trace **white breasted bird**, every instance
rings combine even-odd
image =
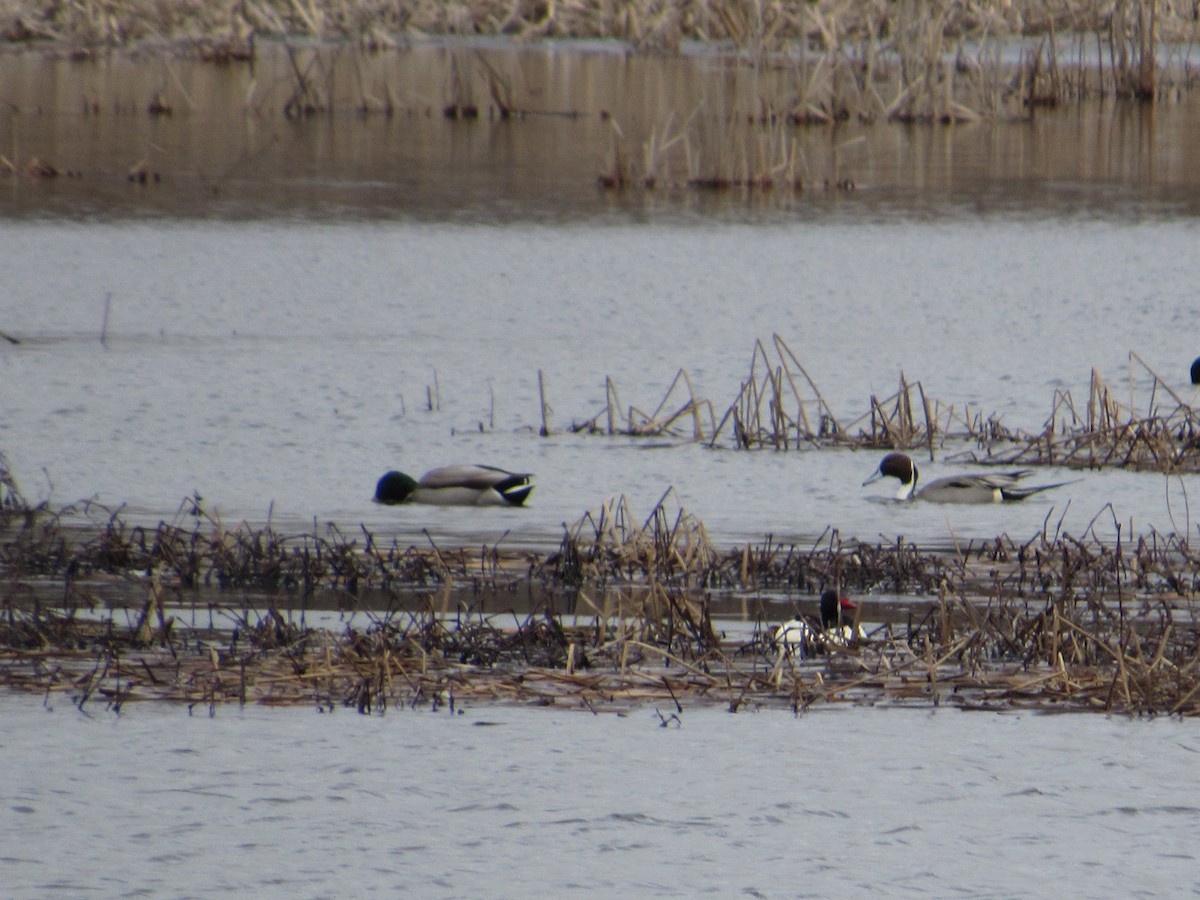
[[[863,483],[864,486],[884,477],[893,477],[901,482],[895,499],[904,500],[918,499],[926,501],[948,503],[993,503],[1021,501],[1037,493],[1064,485],[1069,482],[1024,486],[1018,483],[1032,473],[1029,469],[981,474],[968,474],[939,478],[918,489],[919,472],[913,460],[905,454],[893,452],[886,455],[880,463],[875,473]]]
[[[778,626],[773,635],[774,642],[786,655],[801,659],[824,650],[827,646],[847,646],[853,639],[866,637],[860,625],[857,629],[846,617],[857,608],[857,604],[834,589],[827,589],[821,594],[819,606],[819,623],[798,615]]]

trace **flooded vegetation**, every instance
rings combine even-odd
[[[1,56],[0,164],[9,183],[0,204],[10,217],[297,217],[560,221],[604,216],[846,210],[874,215],[903,194],[910,213],[931,190],[970,209],[1042,208],[1046,184],[1097,178],[1131,190],[1115,217],[1151,205],[1185,217],[1199,210],[1195,141],[1154,139],[1184,132],[1197,119],[1189,12],[1155,4],[892,4],[489,4],[252,4],[218,9],[129,2],[96,17],[73,7],[16,8],[0,26],[11,47]],[[162,697],[197,705],[262,702],[378,710],[389,705],[450,705],[467,696],[609,709],[639,702],[806,707],[833,702],[1081,709],[1190,716],[1200,712],[1197,631],[1190,603],[1198,580],[1189,532],[1131,531],[1110,508],[1073,537],[1048,515],[1037,533],[929,541],[847,538],[830,521],[810,543],[772,538],[720,547],[668,489],[647,518],[636,517],[621,493],[564,525],[556,548],[505,541],[506,532],[474,546],[427,537],[426,545],[335,522],[303,532],[223,519],[196,495],[154,527],[93,502],[67,508],[26,501],[6,463],[3,469],[3,681],[26,692],[69,692],[78,706]],[[757,341],[735,397],[710,400],[681,367],[654,408],[624,405],[616,375],[605,376],[603,408],[555,426],[540,368],[538,433],[664,440],[714,450],[912,450],[985,462],[1179,475],[1200,471],[1195,407],[1132,351],[1128,387],[1114,388],[1093,368],[1086,399],[1055,388],[1041,429],[1009,426],[998,412],[936,397],[902,372],[893,395],[870,394],[857,418],[842,414],[784,338]],[[800,660],[774,643],[774,627],[830,585],[883,600],[862,603],[865,637]],[[348,616],[343,628],[311,627],[303,612],[325,608]],[[105,300],[101,342],[106,349],[111,292]]]
[[[1200,570],[1189,500],[1198,473],[1194,246],[1200,195],[1194,9],[1170,3],[666,2],[149,3],[31,5],[17,0],[0,16],[0,242],[6,249],[0,338],[0,751],[22,773],[0,818],[6,885],[15,896],[212,893],[266,897],[358,893],[517,897],[546,892],[650,896],[812,893],[1169,894],[1194,880],[1195,719],[1200,712]],[[522,509],[371,504],[379,474],[482,462],[536,475]],[[924,484],[1021,468],[1050,490],[1011,504],[910,503],[865,480],[901,450],[920,464]]]
[[[1027,103],[1052,104],[1069,94],[1096,90],[1152,100],[1162,83],[1160,66],[1181,61],[1170,48],[1195,38],[1195,16],[1185,5],[1138,2],[1106,7],[1066,0],[1043,0],[1019,4],[983,2],[966,5],[918,0],[896,4],[820,2],[799,7],[781,2],[698,3],[679,0],[664,3],[636,0],[615,6],[599,0],[568,4],[474,0],[449,6],[428,0],[396,5],[336,0],[304,6],[272,0],[217,9],[182,4],[123,0],[99,15],[72,8],[9,4],[0,39],[15,43],[50,46],[81,58],[114,48],[181,49],[215,62],[251,61],[261,38],[338,42],[366,52],[400,48],[425,36],[500,36],[526,42],[549,38],[614,40],[640,51],[675,51],[694,43],[735,49],[739,56],[761,60],[772,54],[799,54],[807,89],[797,117],[823,120],[855,110],[845,100],[862,102],[857,111],[873,107],[893,115],[955,119],[955,85],[979,80],[981,68],[1013,39],[1038,38],[1025,51],[1018,85]],[[904,89],[899,96],[884,93],[874,79],[890,66],[899,72]],[[502,91],[492,90],[497,106],[505,107]],[[948,49],[955,65],[943,66]],[[1095,66],[1091,80],[1080,70]]]
[[[884,190],[907,182],[933,157],[954,153],[955,175],[1028,176],[1031,151],[1066,140],[1081,151],[1069,158],[1094,176],[1139,157],[1134,177],[1176,187],[1196,166],[1194,142],[1152,140],[1194,107],[1191,16],[1160,4],[1127,4],[1105,11],[1085,4],[804,4],[620,4],[466,4],[311,4],[262,3],[215,10],[133,2],[92,18],[64,8],[17,8],[0,32],[13,44],[0,58],[6,101],[0,116],[0,168],[13,183],[14,210],[59,202],[95,212],[213,210],[234,218],[261,211],[247,201],[269,195],[277,206],[301,188],[323,187],[322,212],[394,209],[398,199],[413,213],[480,190],[511,216],[513,197],[504,196],[513,172],[536,168],[557,214],[697,203],[703,213],[732,203],[790,209],[802,196],[871,190],[874,203]],[[79,182],[49,190],[20,184],[61,178]],[[387,186],[387,195],[362,190],[365,184]]]
[[[664,437],[740,449],[832,448],[837,447],[920,450],[997,465],[1036,465],[1091,469],[1111,466],[1172,474],[1200,472],[1200,415],[1190,401],[1135,353],[1130,353],[1128,379],[1124,385],[1111,385],[1093,368],[1087,397],[1077,401],[1068,390],[1054,391],[1042,431],[1008,427],[1000,414],[929,397],[920,381],[912,382],[901,372],[898,391],[884,398],[873,396],[864,404],[870,411],[850,421],[837,414],[794,350],[777,334],[768,343],[760,340],[754,346],[749,370],[732,402],[719,415],[713,401],[698,395],[686,370],[681,368],[652,412],[623,405],[614,379],[605,379],[606,406],[593,417],[572,423],[571,431],[589,434]],[[542,432],[549,430],[543,415]]]
[[[251,702],[381,711],[390,706],[450,706],[465,700],[531,702],[603,711],[637,704],[773,706],[807,709],[816,704],[925,705],[994,710],[1026,707],[1190,716],[1200,713],[1200,649],[1191,598],[1200,586],[1200,569],[1185,537],[1152,534],[1112,545],[1093,537],[1075,538],[1047,529],[1033,537],[923,548],[902,540],[869,544],[830,532],[807,548],[773,541],[723,551],[713,546],[696,518],[663,502],[640,524],[619,500],[569,526],[554,552],[388,544],[366,530],[285,535],[270,527],[225,526],[194,503],[185,512],[192,526],[130,527],[115,512],[98,532],[64,525],[61,512],[28,506],[7,472],[0,558],[7,584],[0,609],[0,681],[11,690],[67,694],[78,707],[98,703],[116,711],[132,700],[169,699],[195,706]],[[775,626],[790,614],[815,614],[814,593],[833,583],[863,599],[870,593],[913,600],[863,600],[854,616],[855,639],[799,651],[776,641]],[[340,626],[314,626],[305,619],[323,608],[340,611]]]

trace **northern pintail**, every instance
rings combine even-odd
[[[901,453],[889,453],[884,457],[875,473],[864,482],[864,486],[884,477],[894,477],[902,483],[895,497],[900,500],[918,499],[932,502],[981,504],[1023,500],[1036,493],[1061,486],[1067,482],[1030,486],[1020,486],[1019,481],[1029,475],[1032,470],[960,475],[937,479],[916,490],[919,474],[917,467],[910,457]]]
[[[429,470],[418,481],[399,471],[390,471],[378,480],[373,501],[385,504],[418,503],[438,505],[500,505],[521,506],[533,489],[531,473],[515,473],[486,465],[453,465]]]
[[[798,658],[804,658],[810,654],[820,652],[830,645],[845,646],[853,639],[865,637],[863,630],[845,622],[844,614],[857,609],[857,604],[834,589],[827,589],[821,595],[819,605],[819,625],[798,614],[777,627],[773,635],[774,643],[787,655]]]

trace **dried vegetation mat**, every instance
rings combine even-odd
[[[1109,712],[1189,716],[1200,714],[1200,651],[1192,599],[1200,585],[1200,560],[1184,538],[1154,534],[1114,545],[1044,529],[1024,542],[1005,536],[965,547],[922,548],[903,542],[868,544],[827,532],[806,547],[772,541],[719,552],[694,518],[661,502],[646,520],[634,520],[624,501],[613,501],[565,530],[560,545],[549,552],[401,547],[364,532],[354,538],[332,531],[283,536],[271,528],[225,527],[194,504],[189,523],[130,528],[114,513],[103,526],[81,529],[65,524],[63,512],[28,506],[5,474],[0,552],[0,682],[7,690],[69,696],[74,704],[120,710],[128,701],[169,700],[212,712],[224,704],[256,703],[381,712],[391,707],[450,708],[500,702],[619,712],[639,705],[679,711],[688,705],[805,710],[842,704]],[[781,597],[800,615],[814,612],[813,592],[835,583],[858,599],[861,636],[845,643],[827,640],[790,654],[773,641]],[[328,625],[314,624],[318,598],[327,600]]]

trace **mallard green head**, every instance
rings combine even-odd
[[[406,474],[396,471],[390,471],[378,480],[373,501],[379,503],[390,505],[404,503],[417,487],[417,482]]]

